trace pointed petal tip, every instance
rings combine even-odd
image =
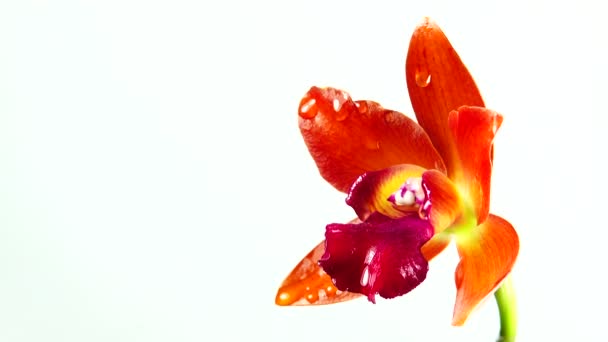
[[[415,30],[416,31],[423,29],[429,30],[428,29],[438,28],[438,26],[436,22],[430,17],[429,16],[425,16],[416,27]]]
[[[411,38],[407,54],[405,68],[407,86],[411,102],[419,124],[423,127],[446,164],[448,170],[448,174],[452,174],[459,163],[448,126],[448,116],[450,112],[464,105],[484,107],[483,100],[471,75],[442,30],[433,20],[426,17],[416,28]]]
[[[279,306],[291,306],[324,305],[342,302],[354,299],[362,295],[345,291],[341,291],[336,288],[331,279],[321,268],[318,261],[324,252],[325,248],[325,241],[322,241],[309,252],[292,271],[282,283],[275,297],[275,304]],[[356,219],[350,223],[360,222]]]
[[[280,288],[277,292],[275,299],[275,304],[279,306],[288,306],[294,303],[298,299],[294,299],[290,292],[285,290],[284,288]]]

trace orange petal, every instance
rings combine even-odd
[[[411,102],[419,124],[424,128],[437,150],[443,158],[450,177],[458,162],[447,121],[449,113],[463,105],[478,106],[484,106],[481,96],[473,79],[448,40],[437,24],[427,18],[416,29],[411,38],[406,61],[406,79]]]
[[[488,295],[496,289],[511,270],[518,254],[519,248],[519,242],[517,234],[509,222],[495,215],[489,215],[487,221],[467,232],[457,233],[456,238],[457,248],[460,256],[460,260],[455,273],[455,278],[457,293],[452,325],[462,325],[476,306]]]
[[[275,303],[281,306],[296,305],[316,305],[336,303],[350,300],[362,296],[353,292],[341,291],[336,288],[331,279],[318,264],[319,258],[323,255],[325,248],[325,240],[312,249],[292,271],[284,281],[278,291],[275,299]]]
[[[449,120],[449,126],[452,132],[461,167],[453,176],[454,183],[460,188],[461,195],[468,196],[468,201],[474,208],[478,224],[484,221],[489,213],[490,189],[492,165],[492,148],[495,135],[502,122],[502,116],[494,111],[480,107],[470,107],[464,106],[450,113]]]
[[[447,232],[442,232],[435,235],[421,247],[421,251],[425,259],[430,262],[433,258],[443,251],[449,244],[451,241],[451,234]]]
[[[435,170],[429,170],[424,173],[422,177],[422,183],[425,190],[428,202],[430,205],[426,210],[429,219],[435,230],[435,235],[421,247],[421,251],[427,261],[430,261],[447,247],[451,241],[452,233],[444,230],[457,223],[463,218],[464,210],[463,202],[453,182],[444,174]]]
[[[423,129],[411,119],[400,113],[382,108],[379,104],[371,101],[353,101],[348,93],[337,89],[312,87],[301,101],[299,109],[299,126],[306,144],[322,176],[339,191],[347,192],[355,180],[365,172],[378,170],[399,164],[414,164],[429,169],[446,170],[443,162]]]
[[[420,166],[409,164],[403,164],[394,166],[381,170],[368,172],[362,175],[356,180],[348,194],[346,201],[356,212],[360,220],[366,220],[371,213],[375,212],[379,212],[384,215],[393,218],[397,218],[402,217],[405,213],[418,211],[420,209],[414,203],[410,206],[395,206],[388,198],[399,189],[410,178],[419,178],[426,170]]]
[[[422,175],[422,183],[426,193],[428,203],[430,203],[430,207],[426,209],[427,214],[435,230],[435,235],[449,227],[462,216],[464,209],[462,200],[453,182],[442,173],[435,170],[429,170]]]

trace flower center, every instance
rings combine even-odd
[[[425,201],[426,197],[422,185],[422,180],[419,176],[418,178],[409,178],[399,189],[389,196],[388,201],[394,204],[393,205],[401,207],[404,206],[422,205]]]
[[[422,177],[413,177],[407,179],[403,185],[396,191],[389,196],[388,201],[392,203],[395,208],[404,212],[410,212],[413,208],[417,209],[420,217],[424,219],[427,218],[431,203],[428,198],[427,193],[422,182]]]

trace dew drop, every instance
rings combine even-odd
[[[275,299],[275,303],[280,306],[285,306],[290,305],[297,301],[298,299],[295,294],[290,292],[290,291],[285,290],[278,293]]]
[[[325,292],[328,297],[332,297],[336,295],[337,291],[337,288],[335,286],[331,285],[327,285],[326,289],[325,287]]]
[[[368,104],[364,101],[356,101],[355,104],[359,112],[359,113],[363,114],[367,113],[368,109]]]
[[[318,112],[318,108],[316,104],[316,100],[313,98],[308,97],[304,97],[301,101],[300,103],[299,112],[300,117],[307,119],[311,119],[315,117],[316,116]]]
[[[349,108],[345,108],[345,104],[351,100],[349,94],[341,90],[335,89],[330,89],[328,92],[327,97],[332,108],[334,112],[334,119],[338,121],[342,121],[346,119],[349,114],[350,106],[346,106]]]
[[[426,87],[430,84],[431,80],[431,74],[427,72],[429,71],[424,70],[420,70],[416,72],[415,77],[416,84],[420,87]]]
[[[342,106],[342,104],[340,100],[336,98],[334,98],[333,101],[333,105],[334,111],[339,112]]]
[[[319,296],[317,291],[314,292],[310,292],[306,294],[306,299],[309,303],[313,303],[319,300]]]

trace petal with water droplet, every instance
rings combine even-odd
[[[353,101],[347,93],[336,89],[312,87],[301,102],[300,107],[299,126],[305,142],[322,176],[339,191],[347,192],[355,180],[365,172],[379,170],[398,164],[414,164],[429,169],[446,170],[443,162],[423,129],[411,119],[400,113],[383,108],[378,103],[370,101]],[[337,97],[340,103],[339,114],[335,112],[334,101]]]
[[[318,261],[324,252],[325,248],[325,240],[310,251],[292,271],[284,281],[278,291],[275,299],[275,303],[280,306],[295,305],[317,305],[337,303],[360,297],[360,294],[337,290],[331,279],[318,264]]]
[[[427,132],[435,147],[443,158],[450,176],[457,165],[457,160],[454,154],[454,146],[447,123],[449,113],[463,105],[478,106],[484,106],[482,98],[472,77],[446,37],[437,24],[427,18],[416,29],[411,38],[406,61],[406,79],[409,93],[413,108],[419,123]]]

